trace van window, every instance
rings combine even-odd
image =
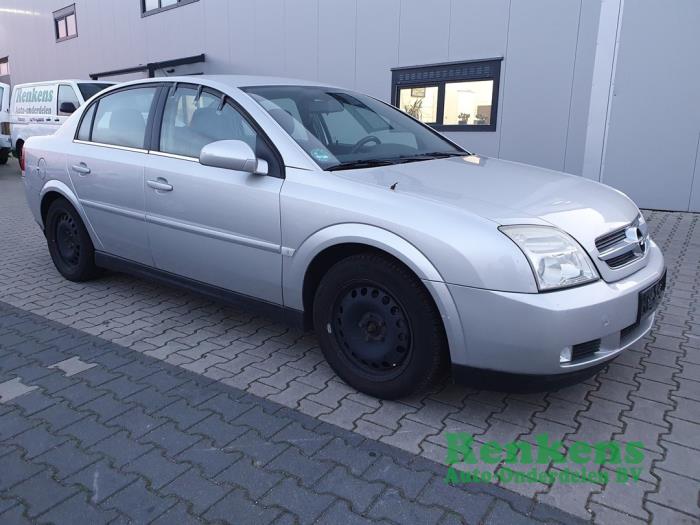
[[[143,149],[145,145],[145,136],[147,120],[157,90],[156,86],[123,90],[105,96],[99,100],[94,120],[91,139],[94,142]]]
[[[60,110],[62,103],[72,103],[74,108],[76,109],[81,105],[76,95],[74,90],[71,86],[67,85],[59,85],[57,101],[58,115],[69,115],[73,112],[61,112]]]
[[[0,86],[0,110],[2,110],[4,94],[4,88]]]
[[[242,140],[248,143],[255,152],[257,144],[257,134],[239,112],[227,103],[221,109],[221,97],[205,91],[197,98],[197,89],[182,86],[168,97],[163,117],[160,141],[160,151],[199,159],[201,149],[209,143],[221,140]]]
[[[113,85],[109,83],[78,83],[78,87],[84,100],[86,101],[96,94],[103,90]]]

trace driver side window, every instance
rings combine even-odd
[[[241,140],[247,143],[256,151],[258,139],[257,133],[237,110],[229,104],[221,104],[221,97],[205,91],[198,92],[197,88],[189,86],[179,86],[174,93],[170,93],[166,102],[161,128],[160,143],[160,151],[193,158],[198,158],[203,147],[210,143],[222,140]]]

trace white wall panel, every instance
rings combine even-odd
[[[379,3],[375,0],[357,0],[357,58],[356,89],[386,100],[390,100],[391,84],[391,68],[398,66],[399,46],[399,17],[401,6],[400,0],[383,0]]]
[[[689,210],[700,128],[700,32],[700,4],[695,0],[674,0],[673,5],[655,0],[636,0],[625,2],[613,97],[609,118],[607,142],[601,181],[623,190],[641,206],[663,209]],[[697,193],[693,200],[697,209]]]
[[[502,106],[500,157],[521,161],[563,171],[579,20],[580,0],[530,0],[526,2],[514,1],[511,7],[508,47],[506,52],[503,101]]]
[[[318,0],[285,0],[285,32],[284,43],[285,66],[283,75],[316,80],[318,76],[318,25],[319,9]],[[334,47],[330,40],[326,45],[330,44]]]
[[[427,3],[423,0],[401,0],[400,13],[399,66],[422,64],[428,64],[447,61],[448,56],[451,0],[431,0]]]
[[[357,12],[357,0],[336,0],[332,2],[320,1],[319,6],[318,63],[318,79],[323,82],[350,88],[355,87]]]

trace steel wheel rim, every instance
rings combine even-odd
[[[367,281],[351,283],[338,294],[332,312],[332,330],[344,358],[355,370],[371,377],[390,378],[400,374],[409,362],[413,351],[413,336],[411,324],[405,309],[393,295],[377,284]]]
[[[57,219],[55,231],[55,237],[58,254],[62,261],[70,267],[75,267],[79,264],[81,249],[78,226],[75,220],[67,213],[62,213]]]

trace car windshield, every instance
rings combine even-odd
[[[108,83],[79,83],[78,87],[82,95],[84,100],[86,101],[93,96],[103,90],[112,85]]]
[[[328,170],[361,168],[455,156],[462,156],[468,154],[426,126],[416,121],[394,107],[367,96],[331,88],[304,86],[264,86],[244,88],[323,169]]]

